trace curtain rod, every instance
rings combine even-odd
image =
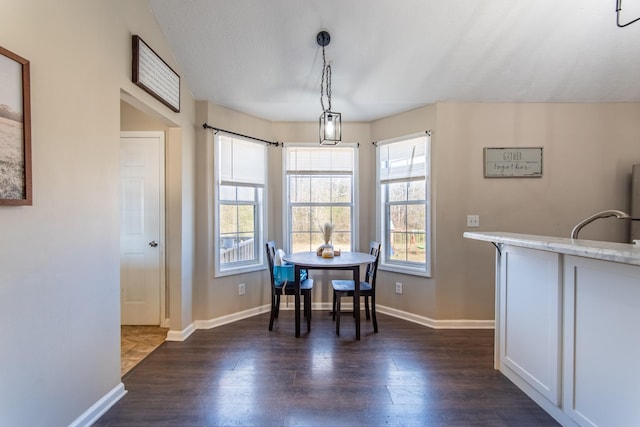
[[[216,131],[213,133],[216,133],[220,131],[229,134],[246,138],[251,139],[258,141],[263,142],[269,145],[275,145],[276,147],[280,145],[280,143],[278,142],[273,142],[258,138],[249,136],[234,132],[210,126],[206,122],[202,125],[204,129],[210,129]]]
[[[427,136],[431,136],[431,130],[426,130],[425,133]],[[379,141],[372,141],[372,144],[377,147]]]

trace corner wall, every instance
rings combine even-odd
[[[194,102],[187,87],[182,87],[181,114],[171,112],[131,82],[131,34],[139,34],[170,64],[180,71],[145,1],[102,1],[62,0],[57,2],[0,0],[3,23],[0,27],[1,45],[31,62],[33,207],[0,207],[0,340],[3,344],[0,354],[0,425],[19,426],[86,424],[123,394],[120,373],[119,206],[119,162],[120,102],[122,90],[139,99],[182,130],[178,142],[182,156],[174,171],[182,178],[173,209],[180,213],[180,225],[175,235],[180,243],[178,257],[180,290],[188,293],[191,287],[189,266],[193,243],[193,222],[189,217],[193,200],[192,163]],[[181,314],[191,318],[191,300]]]

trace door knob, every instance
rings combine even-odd
[[[154,240],[148,243],[150,247],[156,247],[158,246],[158,242]]]

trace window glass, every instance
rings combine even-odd
[[[266,148],[264,143],[220,133],[213,139],[216,146],[214,153],[214,175],[216,179],[214,188],[215,212],[214,216],[215,250],[215,270],[217,276],[253,271],[262,268],[263,260],[260,249],[262,247],[261,232],[263,225],[264,211],[263,194],[266,182]]]
[[[429,135],[416,135],[378,143],[378,172],[380,228],[379,232],[384,248],[379,268],[411,274],[430,275],[431,244],[428,184],[429,180],[429,171],[430,139]]]
[[[332,199],[336,202],[351,203],[352,191],[352,180],[346,177],[337,177],[332,179]]]
[[[219,185],[219,198],[220,200],[224,200],[235,201],[236,199],[236,187],[223,185]]]
[[[331,178],[327,176],[313,176],[311,180],[310,192],[311,202],[316,203],[330,204],[332,201]]]
[[[289,180],[290,187],[289,192],[290,200],[293,202],[300,202],[298,203],[310,202],[311,194],[311,176],[291,176]]]
[[[333,223],[335,228],[332,237],[333,246],[345,251],[353,251],[354,237],[354,193],[355,146],[343,144],[339,147],[285,146],[285,161],[286,187],[288,192],[285,196],[285,210],[288,214],[285,231],[288,241],[288,247],[291,252],[314,251],[323,243],[320,227],[325,223]]]
[[[412,181],[408,183],[407,196],[408,200],[417,201],[426,200],[426,183],[423,179],[419,181]]]
[[[237,200],[240,201],[247,201],[251,202],[255,201],[255,193],[254,188],[248,187],[238,187],[237,190]]]

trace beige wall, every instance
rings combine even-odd
[[[606,209],[629,209],[629,182],[632,163],[640,163],[640,104],[439,104],[437,109],[438,123],[438,148],[434,162],[442,167],[436,171],[438,232],[436,248],[438,279],[436,318],[472,317],[493,318],[493,250],[491,245],[462,239],[467,214],[480,214],[480,230],[494,230],[568,237],[573,226],[580,220],[595,212]],[[483,179],[483,147],[542,146],[544,150],[543,177],[534,179]],[[627,242],[628,222],[608,218],[592,224],[582,232],[581,238]]]
[[[213,173],[213,131],[203,129],[202,124],[206,123],[210,126],[267,140],[274,140],[270,122],[200,100],[197,104],[198,131],[197,136],[197,192],[196,205],[198,238],[197,242],[196,267],[197,286],[194,290],[194,308],[195,318],[199,320],[217,319],[221,317],[256,308],[269,303],[270,299],[270,289],[266,272],[247,273],[224,277],[214,278],[213,225]],[[246,294],[242,296],[238,295],[238,286],[241,282],[246,284]],[[278,148],[269,148],[269,155]]]
[[[0,325],[0,343],[0,425],[69,425],[120,384],[119,222],[118,218],[120,101],[123,96],[130,96],[175,128],[182,129],[173,139],[180,154],[171,172],[181,188],[171,189],[170,232],[174,239],[175,283],[182,295],[190,292],[193,231],[192,208],[193,190],[194,102],[187,86],[182,87],[182,113],[173,113],[131,82],[131,34],[139,34],[171,65],[180,71],[145,1],[102,1],[62,0],[58,2],[1,0],[0,45],[31,61],[33,207],[0,207]],[[186,307],[176,309],[177,320],[186,315],[191,323],[191,299]]]
[[[463,239],[462,234],[467,230],[504,231],[568,237],[571,229],[578,221],[599,210],[615,208],[625,210],[629,209],[629,184],[631,165],[640,162],[640,104],[513,104],[441,103],[371,123],[373,139],[383,139],[432,128],[432,189],[433,193],[432,228],[435,241],[433,275],[431,279],[381,273],[380,304],[433,319],[494,319],[494,249],[490,244]],[[543,177],[522,179],[484,179],[483,174],[483,147],[540,146],[544,148]],[[626,241],[627,222],[607,219],[592,224],[581,233],[582,238],[601,240]],[[480,229],[469,229],[465,226],[467,214],[480,214]],[[403,295],[394,295],[392,283],[403,280]]]
[[[635,143],[640,135],[640,104],[515,104],[439,103],[368,123],[344,123],[344,142],[359,142],[359,244],[362,249],[375,237],[375,149],[370,142],[432,130],[432,198],[433,270],[430,278],[379,271],[378,304],[435,321],[458,320],[494,320],[494,248],[489,244],[463,239],[463,231],[490,230],[560,236],[567,236],[575,223],[594,212],[610,208],[627,210],[631,164],[640,163],[640,152]],[[208,305],[197,311],[197,319],[210,319],[268,304],[267,272],[213,279],[213,266],[209,262],[204,280],[198,280],[199,286],[207,296]],[[216,126],[273,141],[317,143],[317,125],[313,123],[270,122],[202,102],[201,107],[210,113],[204,118]],[[483,147],[542,146],[544,150],[543,177],[522,179],[487,179],[483,177]],[[282,240],[282,148],[270,147],[269,154],[268,239]],[[601,220],[583,230],[581,237],[606,240],[626,241],[627,224],[623,221]],[[330,302],[330,294],[326,289],[332,276],[325,272],[314,272],[313,277],[319,281],[313,302]],[[465,226],[468,213],[480,215],[481,228],[471,230]],[[237,295],[237,283],[247,283],[247,295],[243,297]],[[403,295],[395,294],[395,282],[403,282]],[[208,198],[204,192],[197,197],[200,203]],[[207,248],[207,260],[212,259],[211,248]]]
[[[164,123],[162,121],[148,115],[125,101],[120,101],[120,131],[161,131],[166,133],[169,131],[169,127]]]

